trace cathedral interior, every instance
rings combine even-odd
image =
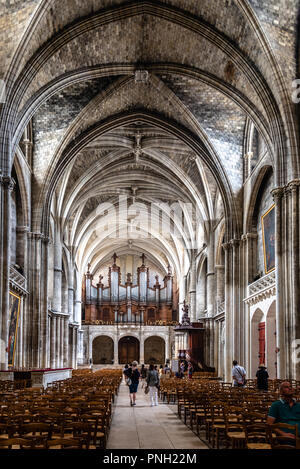
[[[119,366],[129,361],[163,364],[190,357],[198,370],[214,370],[218,377],[230,382],[233,359],[244,366],[250,379],[254,377],[259,365],[266,364],[270,378],[300,380],[300,341],[299,234],[300,169],[299,148],[299,1],[293,0],[49,0],[7,0],[0,3],[0,346],[1,369],[75,369],[89,364]]]

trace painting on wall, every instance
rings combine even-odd
[[[9,292],[9,324],[8,345],[7,349],[8,355],[8,366],[14,366],[14,359],[16,344],[18,325],[19,316],[21,299],[20,296],[16,295],[15,293]]]
[[[269,273],[275,269],[275,204],[261,217],[262,221],[262,232],[263,244],[264,256],[265,274]]]

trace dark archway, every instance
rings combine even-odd
[[[112,364],[114,357],[114,345],[113,341],[110,337],[106,336],[98,336],[93,340],[92,349],[92,354],[93,364]]]
[[[146,339],[144,345],[144,351],[145,363],[148,364],[164,364],[165,362],[165,340],[157,336],[153,336]]]
[[[131,363],[135,361],[139,362],[140,352],[140,344],[138,339],[132,336],[126,336],[120,339],[118,348],[119,354],[119,364],[124,364]]]

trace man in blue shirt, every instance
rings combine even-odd
[[[280,390],[281,399],[275,402],[271,405],[267,419],[267,424],[282,423],[293,425],[298,425],[298,433],[300,433],[300,403],[293,399],[294,390],[289,382],[286,381],[281,383]],[[278,429],[275,431],[279,435],[294,441],[295,443],[295,434],[285,431]]]

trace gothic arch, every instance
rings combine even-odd
[[[145,339],[144,344],[144,359],[146,364],[164,364],[166,359],[165,354],[165,339],[157,335],[151,335]]]
[[[93,340],[92,345],[92,359],[94,365],[101,364],[112,364],[114,357],[114,342],[112,338],[105,334],[101,335],[97,335]]]

